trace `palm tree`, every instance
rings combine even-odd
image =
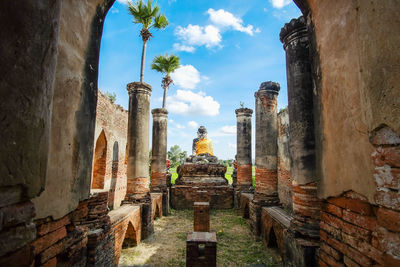
[[[166,97],[167,91],[169,87],[173,82],[173,81],[170,76],[170,74],[174,72],[176,69],[180,67],[180,60],[178,56],[165,54],[167,55],[160,55],[155,57],[152,63],[151,67],[152,69],[162,73],[166,75],[163,77],[161,85],[164,90],[163,101],[162,108],[165,108],[166,104]]]
[[[142,0],[138,0],[134,5],[130,2],[128,2],[128,10],[133,17],[133,23],[138,24],[142,24],[142,28],[140,32],[143,42],[143,47],[142,52],[141,63],[140,82],[143,82],[144,70],[145,59],[146,53],[146,49],[147,41],[153,36],[149,30],[153,27],[157,29],[162,29],[166,27],[169,23],[167,19],[164,14],[160,14],[160,8],[156,5],[152,5],[153,0],[148,0],[146,4]]]

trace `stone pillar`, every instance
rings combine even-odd
[[[310,262],[307,262],[307,258],[310,258],[310,253],[315,253],[317,243],[312,241],[319,239],[319,229],[320,203],[317,197],[317,183],[315,159],[315,144],[313,110],[313,95],[308,33],[305,18],[301,16],[297,19],[293,19],[283,27],[280,33],[280,39],[283,44],[286,54],[287,80],[289,111],[289,148],[291,160],[291,173],[293,181],[293,218],[291,222],[290,230],[291,236],[287,238],[288,242],[288,246],[300,252],[300,257],[297,255],[287,260],[298,266],[310,266]]]
[[[237,165],[237,188],[242,191],[247,192],[251,190],[249,190],[252,186],[252,129],[251,131],[252,126],[251,119],[253,110],[246,108],[235,109],[237,120],[237,153],[236,157]]]
[[[145,238],[153,232],[152,205],[149,190],[149,127],[151,86],[143,82],[132,82],[127,85],[127,89],[129,93],[128,137],[127,178],[127,194],[125,200],[131,203],[137,203],[141,205],[142,227],[142,238]]]
[[[153,119],[152,142],[152,150],[151,173],[151,192],[160,192],[163,194],[162,201],[162,212],[165,217],[168,213],[169,207],[169,197],[167,183],[167,169],[166,165],[167,153],[167,127],[168,111],[163,108],[157,108],[152,110]]]
[[[256,104],[256,157],[255,161],[256,165],[256,185],[254,199],[261,200],[267,205],[273,205],[278,203],[277,182],[277,139],[278,135],[277,112],[277,97],[281,86],[277,83],[269,81],[262,83],[259,90],[255,94]]]
[[[128,129],[128,147],[127,170],[127,195],[133,196],[139,199],[145,197],[149,191],[149,172],[148,168],[149,152],[149,127],[150,105],[151,86],[145,83],[137,82],[127,84],[127,89],[129,93],[129,106]]]
[[[277,112],[277,97],[281,86],[277,83],[269,81],[261,84],[259,89],[255,94],[256,122],[256,172],[255,182],[256,186],[253,200],[250,204],[250,211],[251,229],[257,238],[260,233],[261,207],[276,205],[279,203],[277,187],[277,139],[278,135]]]

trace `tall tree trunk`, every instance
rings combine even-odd
[[[163,100],[162,108],[166,108],[166,98],[168,87],[164,87],[164,91]]]
[[[147,40],[143,40],[143,45],[141,61],[141,67],[140,78],[140,82],[143,82],[144,72],[145,59],[146,55],[146,50]]]

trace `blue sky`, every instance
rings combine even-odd
[[[209,137],[213,140],[214,154],[221,159],[234,158],[236,151],[236,122],[235,109],[240,108],[240,102],[244,102],[245,106],[254,110],[254,93],[262,82],[271,80],[280,83],[281,89],[278,99],[278,109],[287,106],[285,54],[279,39],[279,31],[285,23],[301,15],[296,5],[289,0],[237,0],[221,1],[203,0],[199,1],[181,0],[158,0],[157,3],[170,22],[169,26],[163,31],[152,30],[154,37],[148,42],[144,80],[152,86],[151,108],[161,107],[163,91],[161,85],[162,74],[152,71],[149,64],[156,55],[167,53],[174,53],[180,57],[182,67],[171,76],[175,82],[168,92],[167,107],[169,111],[168,134],[168,147],[177,144],[184,150],[191,152],[192,139],[196,136],[198,126],[203,125],[208,129]],[[126,8],[126,0],[117,0],[106,17],[101,45],[99,72],[99,89],[103,92],[114,92],[117,96],[117,103],[128,109],[128,94],[126,90],[127,83],[139,80],[142,43],[139,33],[141,26],[134,23]],[[254,117],[253,113],[253,137],[254,135]]]

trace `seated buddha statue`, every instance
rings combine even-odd
[[[197,132],[197,138],[193,139],[192,152],[192,156],[188,158],[187,162],[188,161],[190,161],[194,163],[199,162],[203,162],[207,163],[209,162],[213,163],[217,163],[218,160],[216,156],[214,156],[213,152],[212,141],[208,138],[207,137],[207,131],[205,127],[201,125]]]

